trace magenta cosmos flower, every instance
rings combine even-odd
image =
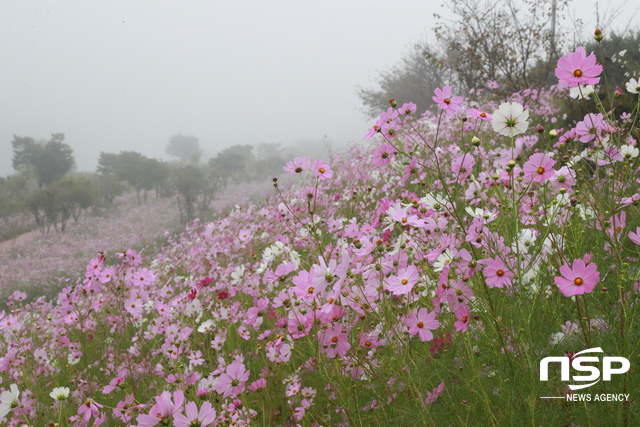
[[[554,72],[559,81],[559,87],[576,87],[580,85],[596,85],[599,81],[599,76],[603,70],[602,66],[596,63],[596,57],[592,52],[588,57],[584,47],[578,46],[575,52],[569,53],[558,60],[558,65]]]
[[[460,109],[460,105],[463,101],[463,97],[459,96],[451,97],[452,93],[452,88],[449,86],[445,86],[441,89],[437,87],[434,92],[436,96],[433,96],[432,99],[437,103],[439,108],[444,109],[447,113],[452,114]]]
[[[436,314],[435,312],[428,313],[427,308],[421,308],[416,311],[412,312],[408,317],[405,324],[408,329],[408,333],[412,336],[418,335],[418,336],[422,342],[433,340],[433,335],[431,331],[439,328],[440,324],[438,320],[435,320]]]
[[[523,169],[526,179],[535,182],[543,183],[554,175],[554,171],[553,167],[556,162],[543,153],[538,153],[531,155],[528,161],[524,164]]]
[[[559,286],[560,291],[567,297],[591,292],[600,279],[596,263],[587,263],[582,259],[575,259],[571,267],[566,264],[561,266],[559,270],[563,277],[554,276],[554,283]]]

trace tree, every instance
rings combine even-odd
[[[93,204],[95,197],[93,186],[91,180],[86,177],[81,177],[73,178],[67,177],[48,186],[39,190],[29,198],[28,204],[36,222],[42,232],[48,233],[52,225],[56,231],[65,232],[68,220],[72,218],[77,223],[83,211],[87,209]],[[58,222],[60,226],[58,230]]]
[[[179,133],[179,134],[174,135],[170,138],[165,151],[171,156],[179,158],[182,163],[190,163],[197,164],[203,152],[200,147],[198,139],[194,136],[186,136]]]
[[[409,101],[416,102],[419,112],[431,106],[434,89],[442,85],[453,85],[456,93],[467,93],[469,98],[490,81],[497,81],[499,88],[494,93],[501,98],[526,89],[536,89],[549,84],[553,79],[553,73],[558,56],[557,52],[562,49],[563,31],[559,24],[566,9],[567,0],[553,0],[549,3],[535,0],[452,0],[446,3],[453,18],[446,20],[439,15],[435,15],[439,21],[435,29],[436,42],[431,45],[425,42],[416,43],[401,63],[382,73],[378,81],[380,90],[360,89],[358,93],[369,116],[376,117],[380,111],[387,108],[389,99],[394,97],[399,104]]]
[[[63,133],[52,134],[51,140],[44,144],[36,143],[31,137],[19,137],[15,135],[12,144],[14,152],[13,161],[13,166],[16,170],[23,165],[30,165],[34,166],[36,173],[36,179],[39,188],[59,180],[75,165],[72,148],[63,142],[65,137]]]
[[[252,145],[235,145],[224,149],[218,153],[216,157],[209,160],[209,165],[213,167],[222,178],[226,186],[226,180],[230,178],[237,183],[251,181],[253,178],[251,167],[255,161]]]
[[[220,181],[220,176],[214,173],[211,168],[203,168],[193,165],[185,165],[175,170],[174,178],[177,191],[179,195],[178,202],[182,221],[189,221],[195,218],[196,209],[202,214],[207,210],[218,188]]]
[[[76,224],[80,217],[82,212],[92,206],[95,200],[94,188],[90,179],[86,177],[68,178],[68,177],[55,183],[48,189],[55,193],[55,200],[59,207],[60,213],[61,231],[65,233],[67,221],[72,218]]]
[[[502,94],[507,95],[526,89],[535,89],[547,84],[549,76],[553,74],[561,43],[557,40],[565,40],[560,36],[557,23],[566,6],[566,1],[551,0],[551,4],[535,0],[486,0],[482,2],[475,0],[452,0],[446,4],[455,18],[448,22],[436,15],[440,21],[435,30],[442,62],[454,77],[460,91],[483,88],[488,81],[498,81],[502,86]]]
[[[445,80],[443,64],[439,61],[437,55],[425,40],[412,45],[406,56],[402,59],[400,63],[383,72],[377,80],[380,89],[358,88],[358,94],[365,107],[365,113],[370,117],[377,117],[381,111],[389,107],[389,99],[393,98],[401,105],[406,102],[414,102],[417,106],[419,111],[423,111],[433,104],[432,98],[434,89],[442,85]]]
[[[125,151],[118,154],[106,153],[101,152],[98,162],[98,172],[104,174],[112,174],[122,181],[126,181],[136,192],[138,203],[142,203],[140,195],[143,190],[145,201],[147,192],[154,188],[154,177],[152,173],[153,166],[151,165],[152,160],[137,152],[131,151]]]

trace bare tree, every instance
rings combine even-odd
[[[477,89],[484,86],[488,80],[501,82],[503,94],[508,94],[530,88],[535,89],[547,84],[554,70],[558,49],[562,49],[562,45],[558,23],[567,5],[566,0],[552,0],[544,2],[536,0],[489,0],[485,1],[471,0],[452,0],[447,3],[454,16],[452,20],[446,21],[440,16],[436,16],[440,21],[435,30],[436,35],[445,66],[452,70],[460,89]]]

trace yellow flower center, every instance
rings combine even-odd
[[[583,73],[583,71],[579,69],[576,69],[573,73],[574,77],[578,77],[576,78],[582,77]]]
[[[576,286],[580,286],[583,285],[584,282],[582,278],[579,277],[574,279],[574,283]]]
[[[545,170],[545,168],[541,167],[540,166],[537,170],[537,173],[540,174],[544,174]]]

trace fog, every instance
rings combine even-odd
[[[79,171],[94,171],[100,151],[134,150],[152,158],[169,159],[164,150],[172,134],[196,135],[207,159],[222,148],[237,144],[279,143],[290,146],[300,140],[346,142],[360,139],[372,124],[361,111],[362,104],[356,93],[357,86],[372,87],[378,74],[398,61],[409,46],[422,38],[433,39],[434,12],[442,12],[440,1],[373,0],[323,1],[284,0],[192,1],[151,1],[111,0],[107,2],[3,0],[0,18],[0,131],[0,177],[13,172],[11,165],[13,134],[47,140],[52,133],[65,132],[65,142],[73,147]],[[590,32],[595,28],[593,0],[572,6],[576,15],[583,18]],[[618,25],[623,26],[636,7],[625,4]],[[600,11],[616,9],[623,2],[600,3]]]

